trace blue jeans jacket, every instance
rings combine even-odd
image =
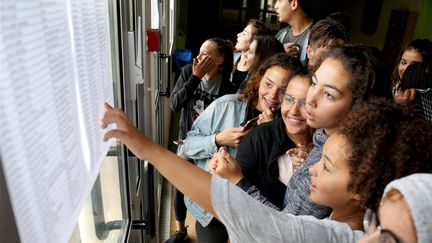
[[[248,102],[238,100],[238,94],[224,95],[212,102],[194,122],[191,129],[187,134],[187,137],[184,142],[180,156],[186,157],[194,160],[197,166],[206,171],[209,171],[208,165],[208,161],[212,158],[213,154],[217,152],[218,148],[215,141],[216,134],[227,128],[238,127],[246,118]],[[210,222],[214,216],[209,213],[197,205],[186,196],[184,198],[186,207],[189,211],[198,221],[202,226],[206,227]],[[231,147],[227,147],[228,151],[234,158],[238,149]]]

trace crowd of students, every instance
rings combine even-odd
[[[104,139],[118,138],[138,157],[151,163],[177,188],[174,205],[178,231],[166,242],[183,242],[188,237],[184,222],[187,209],[196,219],[196,234],[199,242],[382,242],[432,242],[432,236],[432,110],[432,42],[428,40],[415,40],[403,51],[391,77],[385,79],[378,59],[370,48],[357,44],[352,44],[348,34],[349,25],[343,15],[335,14],[314,23],[301,8],[307,1],[289,0],[277,0],[275,6],[280,21],[290,25],[273,36],[264,24],[257,20],[250,20],[243,31],[238,34],[234,52],[229,42],[218,38],[211,38],[204,42],[197,57],[192,64],[183,68],[170,99],[172,110],[181,112],[178,152],[174,154],[156,144],[130,124],[123,112],[107,104],[102,126],[115,123],[117,128],[107,132]],[[395,224],[394,218],[404,218],[402,224]],[[382,97],[387,93],[392,93],[394,97]]]

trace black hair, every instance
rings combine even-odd
[[[407,67],[402,78],[400,87],[402,91],[406,90],[411,88],[422,89],[432,88],[432,61],[428,61],[420,63],[415,63]]]

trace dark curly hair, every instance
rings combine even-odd
[[[229,78],[230,75],[233,68],[233,44],[231,41],[222,39],[222,38],[215,37],[207,40],[216,44],[216,50],[218,55],[224,56],[224,59],[222,64],[220,65],[219,70],[219,74],[221,74],[225,79]]]
[[[257,103],[258,99],[258,92],[261,80],[268,69],[274,66],[279,66],[285,69],[288,69],[292,71],[289,79],[297,72],[302,68],[301,62],[296,58],[292,57],[285,53],[277,53],[266,60],[258,69],[248,82],[246,88],[240,91],[239,100],[248,100],[254,107]]]
[[[432,144],[430,140],[432,136],[432,125],[420,118],[410,115],[409,111],[386,99],[374,97],[361,104],[355,105],[340,125],[338,133],[343,135],[346,139],[351,148],[351,155],[348,162],[350,170],[351,179],[348,188],[351,192],[358,193],[361,197],[360,202],[362,206],[377,211],[385,186],[392,180],[414,173],[428,173],[432,172]]]
[[[350,75],[350,82],[349,87],[353,96],[353,105],[362,102],[368,98],[373,94],[373,89],[375,81],[376,71],[378,67],[372,61],[372,55],[368,47],[360,45],[353,45],[349,44],[344,46],[335,46],[331,48],[321,56],[319,58],[312,72],[314,74],[321,64],[328,58],[334,59],[339,61]]]

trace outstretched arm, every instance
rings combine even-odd
[[[113,108],[105,102],[106,112],[103,117],[101,127],[105,128],[110,124],[115,123],[117,128],[109,131],[105,134],[104,139],[106,141],[111,138],[119,139],[122,142],[140,159],[149,161],[155,168],[177,188],[194,201],[213,215],[216,215],[211,203],[210,191],[211,187],[211,175],[171,152],[155,143],[143,134],[129,122],[125,114],[122,110]],[[195,182],[200,181],[200,183]]]

